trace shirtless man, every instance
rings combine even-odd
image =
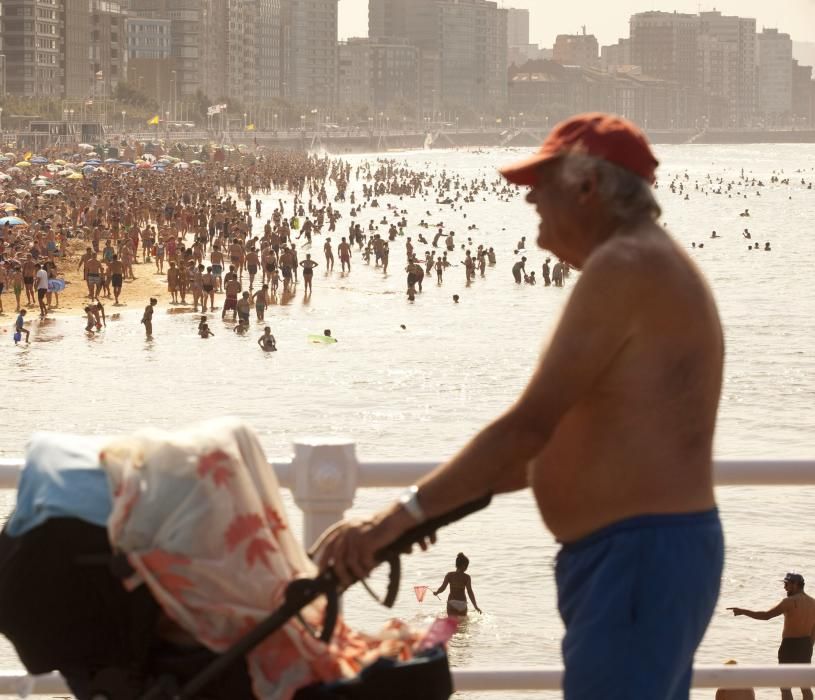
[[[238,271],[241,281],[244,268],[244,251],[243,247],[239,242],[237,238],[234,238],[230,247],[229,252],[232,265],[236,267]]]
[[[217,291],[220,292],[222,288],[223,258],[219,245],[215,245],[210,255],[210,260],[212,264],[212,273],[214,277]]]
[[[168,290],[171,295],[171,303],[178,303],[179,274],[175,261],[171,261],[167,273],[167,278]]]
[[[305,294],[310,294],[312,290],[313,271],[319,264],[312,260],[310,254],[306,254],[306,259],[300,262],[299,264],[303,269],[304,291]]]
[[[207,300],[209,300],[210,307],[210,311],[214,311],[215,278],[212,272],[212,266],[208,266],[205,273],[202,274],[201,281],[203,294],[202,311],[206,311]]]
[[[92,253],[91,257],[85,262],[86,280],[89,293],[89,297],[93,300],[98,300],[98,295],[102,285],[102,268],[101,263],[97,258],[95,253]]]
[[[341,263],[341,271],[346,272],[346,264],[349,273],[351,269],[351,246],[346,242],[346,238],[343,237],[338,247],[338,253]]]
[[[758,620],[769,620],[783,614],[784,620],[781,645],[778,650],[778,664],[811,664],[815,635],[815,600],[804,592],[805,581],[803,575],[796,573],[787,573],[783,580],[784,588],[788,596],[770,610],[764,612],[735,607],[729,608],[735,616],[745,616]],[[801,688],[803,700],[813,700],[813,691],[809,688]],[[792,689],[785,688],[781,690],[782,700],[793,700]]]
[[[230,279],[225,285],[225,291],[226,295],[222,312],[222,319],[224,319],[227,311],[232,310],[232,320],[235,321],[237,314],[238,294],[241,290],[241,286],[237,279]]]
[[[33,256],[29,253],[23,263],[22,268],[23,279],[26,295],[26,303],[32,306],[35,302],[35,298],[34,285],[35,277],[38,266],[33,260]]]
[[[123,283],[124,267],[116,254],[113,254],[110,262],[108,266],[108,271],[110,275],[114,296],[114,305],[119,305],[119,299]]]
[[[537,155],[502,171],[511,183],[532,187],[527,197],[540,218],[537,243],[582,271],[555,332],[528,384],[516,403],[474,437],[460,453],[419,481],[400,500],[367,519],[339,523],[323,535],[312,550],[323,571],[331,565],[344,585],[363,577],[374,567],[374,553],[416,525],[486,495],[532,487],[544,522],[562,545],[556,568],[560,612],[564,622],[564,700],[594,700],[598,698],[688,699],[693,656],[707,626],[718,598],[724,554],[722,531],[713,494],[712,443],[722,381],[724,342],[713,296],[694,263],[657,222],[661,212],[651,189],[657,164],[643,133],[629,121],[606,114],[577,115],[553,129]]]
[[[258,271],[260,261],[257,252],[254,250],[250,250],[245,257],[246,268],[249,275],[249,289],[252,290],[255,277]]]

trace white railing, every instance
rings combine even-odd
[[[437,462],[358,462],[353,442],[333,439],[314,439],[295,443],[293,458],[273,461],[273,467],[282,486],[291,490],[296,504],[303,512],[303,544],[308,547],[324,529],[339,520],[352,504],[358,488],[402,487],[413,483],[437,466]],[[815,667],[807,665],[763,666],[700,666],[694,668],[693,688],[748,688],[815,687]],[[721,486],[815,485],[815,460],[716,460],[714,467],[715,484]],[[558,690],[561,686],[563,668],[542,666],[533,668],[452,669],[456,689],[462,691]],[[69,692],[59,675],[31,677],[19,670],[0,671],[0,694],[56,694]],[[19,458],[0,458],[0,488],[11,489],[16,488],[24,461]]]

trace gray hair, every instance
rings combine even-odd
[[[603,159],[579,153],[572,153],[565,156],[559,169],[559,177],[563,186],[574,190],[578,189],[593,175],[596,179],[596,192],[605,209],[613,220],[619,224],[630,224],[645,218],[656,220],[661,216],[661,209],[654,196],[652,188],[646,180],[629,170]]]

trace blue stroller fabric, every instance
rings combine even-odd
[[[94,525],[105,527],[111,510],[111,499],[106,473],[100,468],[98,456],[101,448],[110,439],[103,436],[81,436],[59,433],[42,432],[34,434],[28,446],[25,464],[18,487],[16,507],[6,526],[6,532],[13,537],[18,537],[52,518],[61,517],[73,517]]]

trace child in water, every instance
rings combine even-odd
[[[433,595],[437,595],[445,590],[449,583],[450,591],[447,603],[447,616],[467,616],[467,599],[465,595],[465,590],[474,608],[480,613],[482,612],[476,602],[471,583],[471,577],[465,573],[469,565],[469,559],[462,553],[458,553],[455,562],[456,570],[447,573],[441,586]]]

